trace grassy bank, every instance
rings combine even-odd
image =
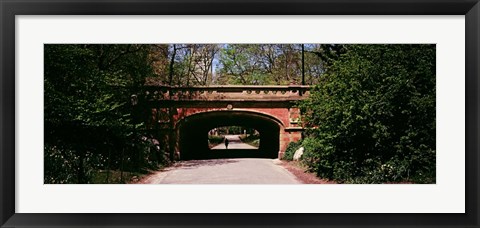
[[[244,135],[246,134],[242,135],[241,134],[240,138],[242,142],[258,148],[260,143],[260,135],[256,134]]]
[[[208,138],[209,148],[215,147],[216,146],[222,143],[223,143],[224,139],[224,137],[223,136],[209,135]]]

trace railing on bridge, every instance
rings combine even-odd
[[[151,86],[145,85],[145,98],[150,101],[171,100],[177,101],[184,100],[215,101],[220,100],[243,101],[289,101],[302,100],[309,96],[310,86],[300,85],[276,86],[264,86],[242,85],[225,85],[203,86],[184,87],[166,86]]]

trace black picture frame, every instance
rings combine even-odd
[[[479,144],[478,136],[479,124],[478,118],[479,110],[479,65],[480,5],[478,0],[335,0],[217,0],[144,0],[138,2],[134,0],[106,0],[102,1],[84,0],[61,1],[57,0],[0,0],[1,28],[0,61],[1,75],[0,80],[1,90],[0,95],[1,113],[0,126],[1,132],[0,143],[1,147],[0,160],[0,227],[195,227],[199,226],[208,227],[216,226],[237,227],[323,227],[327,226],[344,227],[362,226],[397,227],[434,227],[438,226],[457,227],[479,227],[479,168],[480,162],[478,154]],[[15,213],[15,15],[170,15],[355,15],[465,15],[466,23],[466,85],[466,121],[465,125],[466,133],[466,187],[466,213],[454,214],[238,214],[29,214]]]

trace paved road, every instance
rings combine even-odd
[[[156,184],[299,184],[301,183],[295,176],[278,164],[279,160],[273,159],[241,158],[243,159],[221,159],[203,160],[181,161],[174,166],[153,174],[141,181],[141,183]]]
[[[228,149],[258,149],[258,148],[242,142],[239,135],[225,135],[225,139],[226,137],[229,141]],[[212,148],[210,149],[227,149],[224,143],[222,143]]]

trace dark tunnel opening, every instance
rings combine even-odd
[[[202,159],[225,158],[274,158],[278,157],[280,137],[280,123],[274,118],[264,114],[246,111],[212,111],[192,115],[182,120],[179,124],[178,132],[179,136],[180,160]],[[208,133],[210,130],[223,126],[241,126],[247,128],[255,129],[260,134],[260,143],[258,149],[219,149],[213,150],[209,148]]]

